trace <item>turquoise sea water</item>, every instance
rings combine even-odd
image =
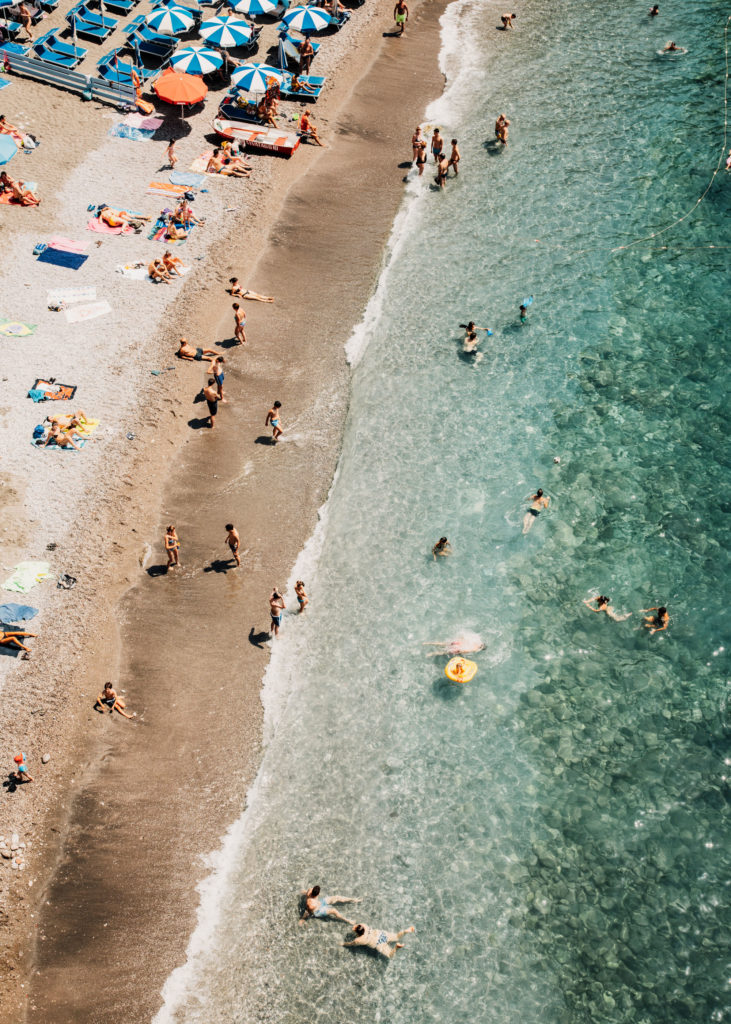
[[[647,19],[648,2],[603,4],[576,0],[524,4],[512,35],[495,32],[500,7],[461,0],[446,13],[444,57],[450,88],[427,117],[460,140],[463,170],[442,195],[429,189],[430,176],[409,187],[400,233],[356,372],[343,455],[314,556],[304,563],[311,603],[304,617],[288,617],[269,674],[269,744],[247,816],[228,842],[228,866],[215,880],[201,921],[203,951],[169,984],[162,1019],[209,1024],[384,1022],[391,1024],[606,1024],[726,1021],[729,876],[726,603],[729,491],[724,344],[728,313],[728,217],[731,175],[719,173],[700,205],[724,144],[724,4],[710,0],[661,1],[661,18]],[[340,948],[346,926],[315,921],[297,928],[297,891],[318,881],[328,893],[362,896],[356,919],[392,930],[415,924],[416,933],[391,963]],[[486,639],[474,682],[452,686],[421,642],[453,637],[468,628]],[[458,324],[471,317],[494,330],[478,366],[461,357]],[[587,610],[581,601],[602,592],[633,618],[619,624]],[[670,608],[670,629],[650,637],[636,611],[660,603]],[[521,534],[525,504],[539,485],[551,496],[551,509]],[[507,152],[489,145],[495,116],[503,110],[513,122]],[[433,563],[429,548],[442,533],[452,541],[454,557]],[[656,56],[668,38],[689,49],[683,57]],[[524,326],[516,314],[526,294],[536,296]]]

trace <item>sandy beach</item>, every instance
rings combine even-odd
[[[240,813],[258,764],[261,740],[260,682],[268,659],[268,596],[274,584],[284,585],[331,485],[348,398],[348,374],[343,347],[375,284],[389,228],[401,199],[411,131],[440,87],[437,63],[441,1],[422,0],[403,39],[390,38],[390,11],[359,7],[339,35],[324,38],[316,69],[330,84],[313,112],[327,148],[301,147],[290,161],[255,155],[251,182],[209,179],[194,208],[207,222],[174,252],[192,269],[170,287],[122,278],[114,268],[158,251],[144,236],[98,236],[86,231],[88,203],[110,201],[155,216],[157,197],[144,195],[147,183],[164,180],[164,140],[138,143],[106,136],[119,116],[113,110],[16,77],[3,96],[7,117],[42,139],[38,151],[14,158],[10,173],[39,183],[40,208],[3,207],[0,236],[13,257],[0,282],[0,315],[38,326],[28,337],[3,338],[2,570],[6,579],[18,561],[49,560],[53,577],[18,600],[39,607],[30,661],[0,657],[0,723],[7,765],[23,749],[36,782],[2,794],[2,832],[25,842],[23,871],[0,868],[4,936],[0,964],[0,1021],[149,1021],[159,1006],[162,983],[181,961],[195,920],[196,885],[206,872],[205,857]],[[204,380],[202,365],[173,358],[179,336],[226,355],[226,398],[213,432],[202,427],[202,406],[193,402]],[[32,428],[57,407],[83,410],[101,424],[80,453],[30,450]],[[48,289],[91,286],[112,311],[96,319],[74,324],[47,308]],[[33,245],[56,232],[87,243],[90,258],[79,272],[35,263]],[[273,305],[248,302],[247,348],[231,348],[232,314],[225,284],[234,273],[247,286],[277,298]],[[177,146],[182,170],[204,150],[215,103],[213,96]],[[109,677],[139,717],[132,723],[92,711],[94,696]],[[35,405],[25,395],[38,376],[79,386],[73,402]],[[165,574],[161,536],[170,521],[181,535],[181,570]],[[276,448],[268,443],[264,415],[274,399],[282,401],[284,438]],[[242,536],[242,569],[226,564],[224,523],[234,521]],[[62,572],[78,578],[72,591],[56,589],[54,581]],[[100,964],[112,983],[99,986]]]

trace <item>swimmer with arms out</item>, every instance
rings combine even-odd
[[[441,537],[432,549],[433,560],[436,561],[438,556],[449,556],[453,553],[447,537]]]
[[[332,897],[321,895],[320,885],[315,885],[301,894],[305,897],[303,911],[298,924],[302,925],[311,917],[322,919],[335,918],[351,925],[352,921],[342,915],[339,911],[335,909],[334,904],[357,903],[362,901],[358,898],[352,898],[336,895]]]
[[[472,633],[459,636],[452,640],[442,641],[422,642],[426,646],[434,646],[441,649],[433,652],[429,652],[427,656],[438,656],[447,655],[452,656],[467,653],[476,653],[486,648],[485,644],[477,634]]]
[[[355,936],[354,940],[342,942],[342,945],[346,947],[365,946],[390,959],[398,949],[403,948],[403,944],[399,940],[406,934],[415,932],[414,925],[396,933],[388,933],[379,929],[375,929],[363,924],[354,924],[353,929]]]
[[[631,612],[621,616],[617,615],[614,609],[609,605],[610,597],[600,595],[595,598],[586,599],[583,603],[594,612],[604,612],[612,619],[618,622],[626,620],[631,616]]]
[[[657,612],[657,616],[645,616],[644,627],[650,629],[651,635],[658,631],[662,631],[666,630],[669,624],[669,615],[665,606],[650,608],[640,610],[642,613],[647,612]]]
[[[663,53],[672,52],[676,52],[685,53],[686,51],[680,47],[673,41],[669,41],[665,46],[661,52]]]
[[[525,534],[530,530],[535,520],[540,514],[542,510],[547,509],[550,501],[549,497],[544,496],[543,490],[539,488],[532,497],[530,506],[524,517],[522,533]]]

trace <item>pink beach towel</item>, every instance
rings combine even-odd
[[[164,124],[164,118],[156,117],[145,117],[138,127],[144,130],[156,130]]]
[[[128,225],[121,227],[112,227],[98,218],[92,218],[87,224],[87,230],[99,233],[104,233],[117,235],[134,233],[134,228]]]
[[[88,246],[88,242],[80,242],[61,236],[55,235],[48,240],[48,246],[55,249],[79,254],[83,254],[86,250]]]

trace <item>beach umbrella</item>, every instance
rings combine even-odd
[[[216,71],[223,63],[223,57],[216,51],[209,48],[189,46],[176,51],[171,58],[171,64],[177,71],[184,72],[190,75],[204,75]]]
[[[288,28],[305,34],[322,31],[330,25],[332,19],[324,9],[317,7],[296,6],[292,8],[284,14],[282,20]]]
[[[200,77],[184,73],[168,67],[163,73],[153,84],[153,89],[159,98],[169,103],[183,106],[198,103],[207,95],[208,87]]]
[[[265,93],[273,81],[280,86],[283,79],[281,71],[268,65],[260,63],[243,64],[233,72],[231,78],[231,84],[237,88],[250,92]]]
[[[215,17],[204,22],[200,27],[200,36],[211,44],[225,48],[233,48],[246,45],[250,42],[253,36],[253,29],[246,20],[230,17]]]
[[[12,136],[7,134],[2,134],[0,137],[0,165],[6,165],[15,156],[18,150],[17,144]]]
[[[188,11],[180,7],[168,7],[153,10],[146,18],[147,25],[156,32],[168,35],[175,35],[189,30],[194,23],[194,18]]]
[[[276,13],[278,6],[277,0],[228,0],[233,10],[241,14],[245,14],[251,17]]]

